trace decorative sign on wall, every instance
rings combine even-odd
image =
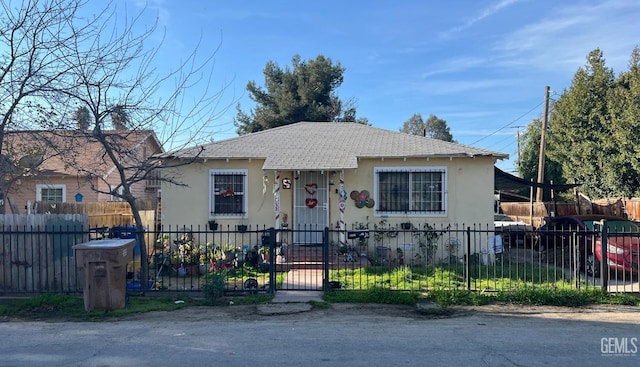
[[[75,196],[75,201],[78,202],[82,202],[83,198],[83,195],[81,193],[77,193]]]
[[[358,208],[364,208],[362,207],[372,208],[375,204],[374,199],[370,198],[370,194],[367,190],[363,190],[359,192],[355,190],[350,193],[350,198],[354,200],[355,202],[355,206]]]
[[[283,178],[282,181],[282,188],[285,189],[291,189],[291,179],[289,178]]]

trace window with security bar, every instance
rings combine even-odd
[[[244,216],[247,210],[247,199],[246,195],[247,181],[247,170],[210,170],[210,189],[211,195],[210,216],[231,216],[233,217]]]
[[[446,168],[422,167],[401,167],[397,168],[385,167],[377,167],[375,171],[375,179],[376,213],[383,214],[442,214],[446,213]]]

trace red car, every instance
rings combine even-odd
[[[640,269],[639,261],[640,253],[640,226],[635,222],[623,218],[599,215],[577,215],[569,216],[552,217],[538,229],[539,244],[548,261],[554,261],[559,265],[570,265],[573,261],[571,244],[575,243],[577,247],[579,265],[588,275],[599,276],[602,257],[602,247],[601,236],[603,223],[607,225],[607,263],[610,270],[617,272],[627,272],[633,274],[638,274]]]

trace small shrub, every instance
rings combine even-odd
[[[205,283],[203,287],[203,294],[207,299],[212,301],[220,298],[224,296],[225,284],[226,277],[223,273],[217,272],[219,273],[211,273],[206,276]]]
[[[483,293],[473,292],[462,290],[436,290],[429,291],[428,295],[431,300],[444,307],[455,305],[471,305],[475,306],[488,304],[492,302],[494,297]]]
[[[636,305],[640,304],[640,300],[632,296],[621,294],[613,294],[598,288],[580,289],[544,288],[525,287],[525,288],[507,292],[499,292],[496,297],[496,301],[515,303],[572,307],[578,307],[595,304],[613,304]]]

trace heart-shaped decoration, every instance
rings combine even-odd
[[[306,206],[310,208],[313,208],[317,206],[318,202],[319,201],[315,198],[307,198],[305,201]]]
[[[312,183],[310,184],[306,184],[305,186],[305,190],[308,194],[313,195],[317,192],[317,185],[316,183]]]

